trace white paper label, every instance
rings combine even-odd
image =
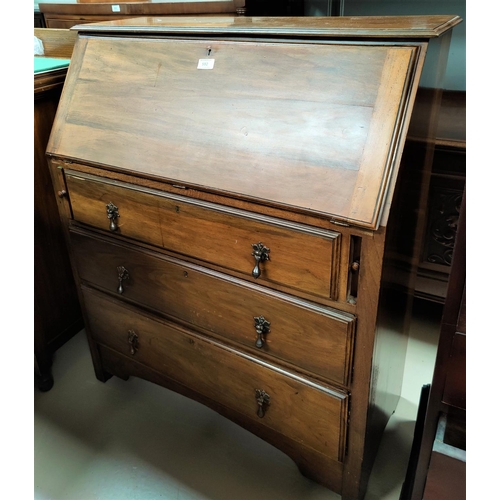
[[[197,69],[213,69],[215,60],[213,59],[199,59]]]
[[[112,12],[120,12],[120,6],[118,5],[112,5]]]

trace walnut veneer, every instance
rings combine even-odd
[[[461,20],[453,15],[392,18],[148,18],[80,26],[70,68],[47,150],[55,191],[66,193],[58,201],[86,319],[86,329],[97,377],[104,382],[110,375],[142,377],[202,402],[286,452],[304,474],[351,499],[362,499],[380,436],[399,399],[406,348],[406,335],[420,242],[425,222],[420,215],[427,191],[432,150],[418,163],[403,151],[427,47],[436,44],[437,55],[426,67],[435,80],[431,110],[439,103],[439,89],[452,29]],[[424,134],[433,134],[436,113],[429,112]]]

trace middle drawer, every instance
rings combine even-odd
[[[72,250],[76,261],[80,278],[88,283],[141,305],[242,345],[256,353],[263,353],[338,384],[348,385],[351,366],[355,319],[351,315],[277,292],[192,264],[100,236],[91,235],[81,230],[71,230]]]

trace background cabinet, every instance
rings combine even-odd
[[[39,2],[39,10],[43,15],[46,28],[71,28],[73,25],[146,16],[151,16],[228,15],[240,14],[245,15],[245,0],[223,1],[212,0],[214,1],[185,2],[181,1],[164,3],[152,2],[113,2],[109,1],[99,2],[63,3]]]
[[[34,254],[34,328],[35,374],[40,390],[49,390],[53,383],[51,372],[52,355],[61,345],[83,328],[83,319],[70,263],[63,231],[60,224],[58,209],[52,186],[52,182],[45,155],[47,145],[67,71],[67,67],[35,73],[34,78]]]
[[[420,410],[422,415],[418,422],[408,473],[402,492],[401,500],[465,500],[466,496],[465,482],[466,472],[466,290],[466,205],[464,192],[460,214],[457,225],[457,233],[451,268],[448,291],[444,307],[435,366],[430,392],[425,387]]]

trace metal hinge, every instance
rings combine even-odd
[[[337,225],[339,225],[344,227],[348,227],[351,226],[347,223],[339,221],[333,219],[329,221],[331,222],[330,223]]]

